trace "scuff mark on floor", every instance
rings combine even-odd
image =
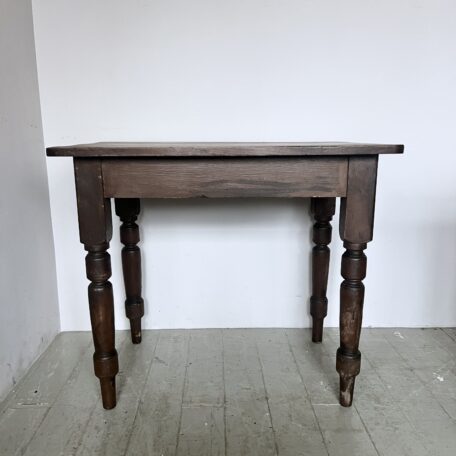
[[[441,381],[439,382],[444,382],[445,380],[443,376],[439,375],[438,374],[434,372],[433,374],[437,380]]]

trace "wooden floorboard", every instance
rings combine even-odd
[[[104,411],[101,405],[98,381],[93,374],[91,333],[61,333],[9,395],[0,412],[0,456],[102,455],[123,456],[213,455],[234,456],[340,455],[415,456],[452,455],[456,446],[456,342],[454,329],[363,329],[361,344],[363,356],[361,373],[357,378],[354,406],[348,409],[338,406],[338,378],[335,368],[335,353],[339,338],[337,329],[326,329],[323,344],[311,344],[309,330],[290,329],[178,330],[144,331],[142,345],[132,345],[127,331],[117,332],[120,371],[117,377],[118,405],[114,410]]]
[[[0,423],[0,455],[10,455],[23,454],[27,448],[30,441],[46,415],[49,409],[46,407],[39,407],[35,408],[8,408],[2,416]]]
[[[182,412],[177,449],[177,456],[225,456],[224,407],[223,351],[222,346],[222,330],[215,330],[195,330],[190,333],[188,366],[182,404]]]
[[[93,375],[92,346],[88,345],[79,360],[73,365],[73,369],[66,382],[59,392],[55,400],[28,446],[25,456],[32,456],[40,454],[55,455],[74,455],[80,447],[92,416],[97,406],[101,408],[98,389],[99,385],[97,378]],[[117,336],[117,342],[121,353],[126,341],[126,332],[120,332]]]
[[[255,338],[260,360],[276,444],[277,454],[285,456],[290,456],[304,454],[314,454],[327,455],[326,447],[308,396],[305,386],[295,363],[285,331],[269,330],[256,330],[248,335]]]
[[[275,440],[267,399],[267,395],[263,380],[262,371],[255,339],[247,336],[245,330],[223,330],[225,397],[226,454],[232,456],[270,456],[277,455]]]
[[[190,332],[186,331],[161,331],[160,336],[147,380],[140,401],[126,453],[128,456],[145,455],[156,456],[176,454],[176,451],[182,412],[182,400],[187,369]]]
[[[48,349],[34,366],[17,388],[10,400],[10,405],[14,404],[18,406],[48,406],[52,405],[62,388],[66,383],[75,366],[79,363],[82,357],[87,350],[91,341],[91,337],[90,333],[84,332],[70,332],[63,334],[59,334]]]
[[[128,333],[119,354],[120,368],[117,378],[118,402],[116,408],[109,413],[105,413],[99,402],[91,414],[77,452],[76,456],[96,456],[118,454],[125,454],[129,439],[132,433],[135,419],[147,378],[154,357],[159,336],[159,332],[146,332],[143,336],[141,346],[130,343],[130,334]]]

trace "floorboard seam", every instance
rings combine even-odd
[[[57,338],[58,346],[49,352],[50,346],[16,385],[17,395],[9,398],[0,410],[0,453],[11,456],[38,454],[104,454],[109,446],[111,455],[146,454],[237,456],[243,451],[250,455],[289,455],[308,454],[329,456],[355,453],[379,456],[397,454],[436,455],[452,455],[456,444],[455,399],[454,395],[455,329],[436,328],[432,330],[403,332],[404,340],[395,328],[366,331],[365,378],[359,383],[352,410],[339,410],[335,397],[336,385],[314,384],[324,372],[327,379],[332,378],[330,357],[336,344],[336,333],[327,332],[327,344],[314,347],[301,332],[286,328],[263,331],[250,330],[239,332],[216,328],[201,332],[201,339],[190,331],[182,331],[177,340],[166,331],[155,330],[146,344],[134,349],[140,360],[126,364],[118,384],[119,410],[112,417],[102,409],[99,395],[91,396],[80,404],[81,394],[92,393],[98,382],[91,369],[91,342],[87,336]],[[36,397],[36,401],[20,399],[34,396],[32,388],[44,384],[55,365],[59,366],[58,379]],[[134,353],[129,338],[121,335],[119,357]],[[161,407],[162,389],[171,399],[171,409],[154,413]],[[202,385],[205,374],[201,369],[212,368],[208,393]],[[173,358],[172,369],[163,365],[161,352]],[[261,428],[251,426],[250,417],[262,417]],[[166,385],[156,386],[155,381],[159,371]],[[209,429],[197,420],[203,416],[205,421],[216,427]],[[197,353],[200,364],[193,371],[192,362]],[[237,394],[245,385],[247,391],[239,402]],[[290,421],[293,426],[309,424],[291,433]],[[161,419],[164,414],[172,420],[171,425]],[[141,377],[130,383],[135,371]],[[68,346],[71,350],[71,360],[66,359]],[[188,403],[195,391],[197,401]],[[251,400],[256,408],[249,415]],[[236,416],[250,421],[243,423],[236,420]],[[191,407],[211,409],[188,411]],[[116,436],[118,441],[114,446],[110,439]],[[211,400],[215,393],[217,398],[216,405]],[[308,437],[310,445],[301,445]],[[232,419],[231,406],[236,410]]]
[[[358,409],[355,404],[353,406],[357,414],[358,415],[363,426],[378,456],[382,456],[381,455],[377,447],[371,434]]]
[[[178,449],[179,445],[181,428],[182,423],[183,411],[184,406],[183,405],[188,379],[188,369],[190,352],[191,340],[191,331],[188,337],[187,349],[187,353],[185,365],[184,379],[181,398],[181,403],[179,419],[176,439],[175,456],[177,456]]]
[[[161,337],[161,333],[159,330],[158,335],[151,358],[151,362],[150,364],[142,386],[141,391],[138,398],[137,405],[135,411],[135,415],[132,424],[131,431],[128,436],[127,442],[125,448],[124,456],[128,454],[129,447],[135,426],[141,402],[147,383],[149,377],[154,363],[155,355]]]
[[[260,365],[261,376],[264,389],[266,402],[271,426],[274,442],[274,446],[276,454],[278,456],[279,454],[278,441],[277,443],[276,433],[273,422],[270,405],[269,402],[269,396],[268,394],[264,376],[264,372],[263,363],[261,359],[261,357],[259,353],[258,344],[256,338],[255,340],[254,338],[257,355]]]
[[[79,453],[79,448],[81,447],[85,434],[91,419],[95,412],[97,408],[102,402],[100,398],[94,403],[94,404],[89,413],[79,437],[78,441],[78,445],[77,447]],[[127,342],[127,338],[125,338],[122,342],[120,347],[119,348],[119,352],[121,352],[126,344]]]
[[[453,336],[451,333],[447,332],[447,329],[450,329],[450,328],[439,328],[441,331],[453,341],[456,342],[456,338],[454,337]],[[453,329],[452,327],[451,330],[452,329]]]
[[[227,456],[227,448],[228,450],[227,437],[226,415],[227,407],[226,391],[225,368],[225,356],[224,335],[224,331],[225,330],[221,329],[222,355],[222,365],[223,387],[223,410],[224,416],[223,414],[224,434],[224,450],[225,456]]]
[[[289,331],[285,331],[285,335],[287,340],[288,346],[290,352],[295,365],[299,376],[302,383],[307,396],[316,422],[320,433],[322,438],[322,440],[328,456],[330,455],[323,432],[320,425],[317,415],[308,390],[306,386],[301,372],[294,352],[289,339],[288,332]]]
[[[19,380],[7,394],[4,398],[0,403],[0,419],[5,412],[9,409],[14,408],[19,408],[23,405],[19,405],[18,407],[11,406],[12,399],[14,398],[16,392],[27,379],[37,370],[40,363],[45,355],[54,344],[57,344],[63,333],[58,333],[54,338],[49,344],[47,348],[43,351],[25,372]],[[42,407],[46,407],[51,408],[51,403],[46,405],[41,405]],[[89,346],[89,341],[87,345],[86,350]],[[15,404],[16,406],[19,404]]]
[[[25,446],[22,454],[26,454],[31,443],[37,434],[56,401],[62,391],[73,374],[83,361],[85,356],[86,352],[90,350],[91,344],[90,340],[86,345],[83,354],[78,361],[67,377],[65,382],[63,382],[61,387],[55,397],[55,398],[49,406],[47,410],[44,414],[42,419],[39,424],[36,428],[31,437]]]
[[[434,393],[427,387],[427,383],[422,380],[415,372],[415,368],[414,367],[409,365],[407,359],[403,356],[399,352],[389,340],[383,336],[384,338],[387,342],[399,356],[417,379],[422,386],[422,388],[427,390],[435,401],[451,421],[453,419],[452,418],[441,404],[439,400],[435,397]],[[415,425],[409,421],[413,428],[416,429]],[[448,363],[444,363],[444,365],[448,364],[450,361],[446,362]],[[376,370],[377,374],[378,376],[378,372]],[[381,376],[379,376],[380,378],[381,380]]]

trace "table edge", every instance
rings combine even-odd
[[[187,157],[268,157],[331,156],[402,154],[404,150],[404,145],[382,144],[338,143],[334,145],[326,144],[301,144],[250,143],[207,143],[207,147],[204,143],[193,144],[189,143],[156,143],[150,147],[134,145],[129,146],[129,143],[120,143],[116,145],[99,145],[95,144],[84,145],[54,146],[46,147],[46,155],[50,157],[111,158],[117,157],[121,158],[148,157],[172,158]]]

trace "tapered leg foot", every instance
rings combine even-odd
[[[102,397],[102,403],[104,409],[109,410],[115,408],[116,404],[116,386],[115,377],[106,377],[100,378],[100,382]]]
[[[355,377],[350,377],[346,378],[340,377],[340,395],[339,400],[341,405],[345,407],[349,407],[352,405],[354,389],[355,381]]]
[[[349,407],[352,405],[355,380],[360,371],[361,359],[361,355],[359,351],[356,353],[344,353],[340,347],[337,352],[336,370],[339,372],[340,378],[340,392],[339,401],[342,406]]]
[[[326,298],[329,267],[330,251],[328,246],[331,241],[332,228],[330,223],[335,212],[335,198],[312,198],[311,202],[312,210],[315,219],[315,223],[313,227],[313,241],[315,245],[312,252],[312,295],[310,299],[310,312],[313,320],[312,331],[312,341],[316,343],[322,342],[323,334],[323,323],[327,313],[328,299]]]
[[[130,322],[132,343],[137,344],[141,343],[141,319],[144,314],[144,302],[141,296],[141,253],[138,244],[140,240],[139,233],[139,228],[136,221],[140,211],[140,203],[139,199],[115,199],[116,214],[120,217],[122,223],[120,229],[120,235],[121,241],[124,245],[122,252],[122,262],[125,288],[126,292],[126,299],[125,303],[126,315]]]
[[[317,318],[313,317],[312,328],[312,342],[317,343],[321,343],[323,338],[323,327],[324,319],[322,318]]]
[[[141,343],[142,339],[141,322],[141,318],[137,319],[130,319],[131,335],[132,342],[133,344],[137,344]]]

